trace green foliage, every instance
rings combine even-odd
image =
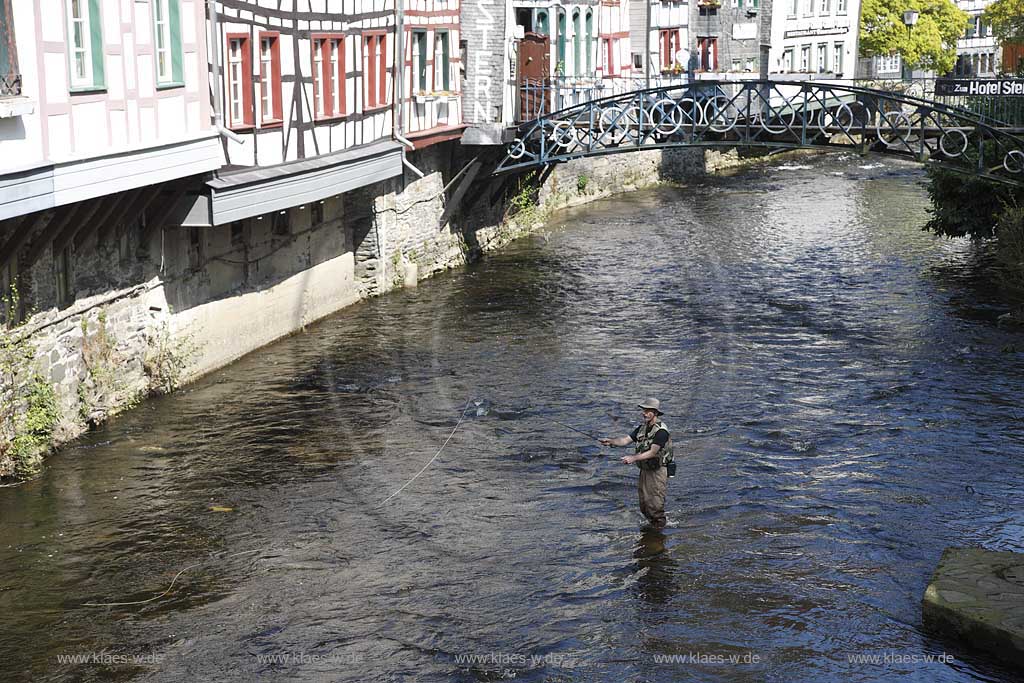
[[[143,362],[143,368],[149,378],[151,392],[162,394],[171,393],[179,387],[187,376],[187,371],[198,349],[191,335],[179,340],[173,339],[168,326],[165,322],[149,340],[149,347]]]
[[[1024,40],[1024,0],[996,0],[986,7],[982,15],[982,21],[991,27],[993,35],[1001,42],[1009,40]]]
[[[578,194],[585,194],[587,186],[589,181],[587,176],[582,174],[577,176],[577,190]]]
[[[996,230],[997,241],[996,256],[1000,269],[998,274],[1000,282],[1009,297],[1019,303],[1024,303],[1024,207],[1014,206],[1006,209],[999,218]]]
[[[35,349],[25,333],[24,322],[0,329],[0,473],[4,473],[3,461],[14,464],[14,476],[29,477],[38,467],[43,453],[50,448],[50,440],[59,419],[55,390],[39,372],[35,363]],[[13,285],[3,296],[9,310],[16,310],[19,303],[18,289]]]
[[[963,35],[968,23],[968,15],[949,0],[864,0],[861,7],[861,24],[860,51],[863,56],[885,55],[898,53],[909,67],[933,70],[939,73],[949,73],[955,65],[957,40]],[[915,10],[919,12],[917,23],[910,29],[903,23],[903,13],[908,10]]]
[[[927,230],[950,237],[968,236],[976,239],[992,237],[995,233],[996,224],[1005,206],[1015,203],[1021,191],[1009,186],[989,181],[971,175],[956,173],[930,165],[927,170],[928,182],[927,189],[932,206],[929,210],[931,216],[925,226]]]
[[[528,218],[535,214],[537,208],[540,189],[536,171],[531,171],[517,179],[516,189],[509,201],[509,215],[524,218]]]
[[[88,318],[83,316],[81,323],[83,335],[82,344],[82,358],[87,371],[87,376],[78,386],[78,395],[80,402],[79,411],[84,421],[96,424],[103,421],[106,417],[122,408],[124,399],[129,397],[123,374],[120,370],[121,359],[116,350],[116,343],[108,328],[106,311],[101,308],[97,315],[95,331],[91,333]]]

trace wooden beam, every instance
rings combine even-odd
[[[118,197],[110,196],[116,201],[108,202],[108,205],[101,211],[86,225],[74,236],[74,246],[76,251],[80,249],[93,232],[93,228],[98,230],[105,226],[107,221],[115,214],[123,210],[124,204],[129,202],[134,195],[135,189],[127,192],[118,194]]]
[[[66,240],[74,235],[83,221],[89,220],[99,207],[100,202],[94,201],[86,201],[75,204],[75,210],[69,211],[63,220],[53,221],[32,243],[26,263],[26,268],[31,268],[39,259],[51,244],[55,244],[62,238]]]
[[[19,252],[29,240],[37,227],[40,219],[48,215],[51,219],[55,212],[51,211],[29,214],[13,220],[14,228],[10,235],[0,248],[0,271],[4,270],[10,262],[16,259]]]
[[[71,243],[74,237],[98,214],[116,200],[108,197],[94,199],[89,202],[90,210],[82,214],[81,218],[71,221],[60,234],[53,241],[53,249],[54,253],[58,253]]]
[[[110,239],[111,235],[126,218],[131,215],[138,215],[138,211],[133,211],[140,198],[148,194],[146,190],[151,187],[141,187],[131,190],[126,196],[120,207],[102,224],[96,232],[96,244],[101,245]],[[156,193],[157,189],[152,189],[152,193]]]
[[[147,245],[158,227],[163,227],[163,218],[185,193],[188,188],[184,183],[176,186],[172,186],[166,193],[162,193],[162,200],[153,204],[147,212],[147,220],[146,228],[141,240],[143,246]],[[149,221],[148,215],[153,215],[155,220]]]
[[[87,202],[78,202],[78,203],[67,206],[61,216],[50,222],[45,231],[36,236],[31,242],[24,267],[26,269],[31,268],[46,248],[58,234],[64,230],[88,204]]]

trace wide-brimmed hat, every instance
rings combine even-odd
[[[660,400],[653,398],[648,398],[638,404],[638,407],[645,409],[649,409],[655,411],[658,415],[662,415],[663,413],[660,409]]]

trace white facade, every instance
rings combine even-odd
[[[70,0],[12,0],[13,21],[22,85],[21,97],[9,99],[0,109],[0,220],[215,169],[224,162],[211,125],[209,99],[206,88],[205,10],[202,2],[193,0],[154,0],[150,2],[99,0],[71,4]],[[163,12],[163,21],[153,13]]]
[[[414,0],[405,7],[403,19],[403,92],[399,105],[402,109],[399,119],[403,134],[412,138],[417,145],[457,134],[462,128],[461,41],[460,0]]]
[[[993,77],[998,73],[1001,61],[1001,51],[991,32],[990,27],[982,22],[980,16],[992,0],[956,0],[956,5],[969,15],[969,23],[964,36],[957,41],[957,61],[953,74],[960,76],[970,76]]]
[[[245,3],[219,3],[220,17],[218,44],[221,52],[221,83],[214,88],[223,101],[224,125],[246,139],[246,144],[229,143],[227,147],[230,165],[267,166],[329,154],[393,137],[395,8],[393,0],[322,0],[316,4],[294,0],[251,0]]]
[[[802,78],[811,75],[835,79],[853,79],[857,58],[860,0],[783,0],[772,5],[771,46],[769,57],[769,74],[777,78],[785,78],[793,73]]]

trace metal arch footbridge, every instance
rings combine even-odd
[[[908,94],[827,82],[758,80],[741,82],[700,81],[625,92],[577,104],[521,124],[494,174],[522,171],[588,156],[651,149],[681,147],[735,147],[849,149],[862,153],[873,152],[907,157],[996,181],[1024,186],[1024,130],[985,119],[973,112]]]

